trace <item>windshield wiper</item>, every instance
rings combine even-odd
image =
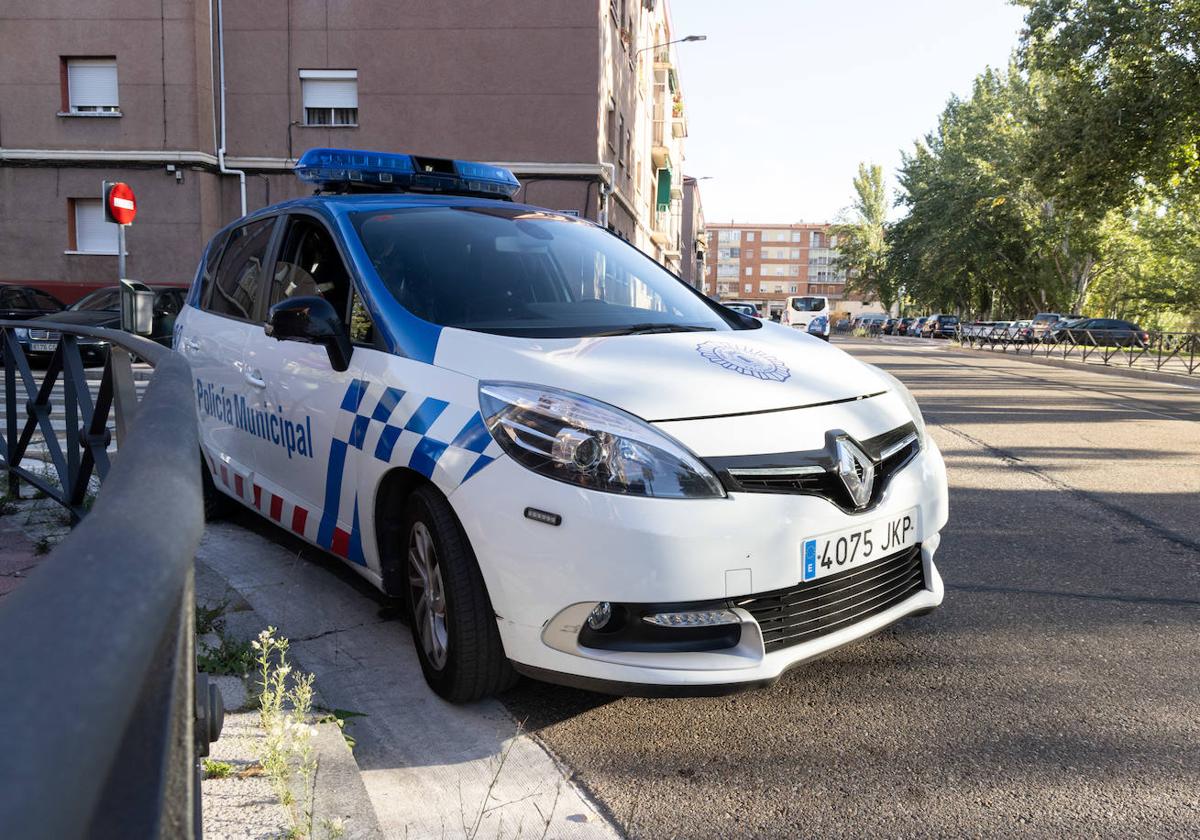
[[[645,334],[702,331],[714,331],[713,327],[702,325],[680,324],[654,322],[633,324],[591,334],[596,337]]]

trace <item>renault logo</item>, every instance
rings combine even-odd
[[[857,445],[845,438],[838,438],[836,442],[836,472],[849,493],[856,507],[861,508],[865,507],[871,499],[875,476],[875,467],[871,460]]]

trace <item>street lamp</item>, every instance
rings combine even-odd
[[[654,44],[637,50],[634,55],[635,59],[641,53],[645,51],[668,46],[679,43],[706,41],[708,35],[690,35],[682,38],[658,44]]]

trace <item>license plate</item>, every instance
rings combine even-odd
[[[917,540],[919,511],[916,507],[889,517],[805,540],[802,545],[802,581],[809,581],[836,574],[855,566],[860,566],[915,545]]]
[[[32,342],[31,345],[31,350],[34,352],[54,352],[56,348],[56,343]]]

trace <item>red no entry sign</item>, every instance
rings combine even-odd
[[[129,185],[123,182],[105,182],[104,192],[105,190],[104,202],[107,220],[120,225],[127,225],[132,223],[136,215],[137,210],[134,192]]]

